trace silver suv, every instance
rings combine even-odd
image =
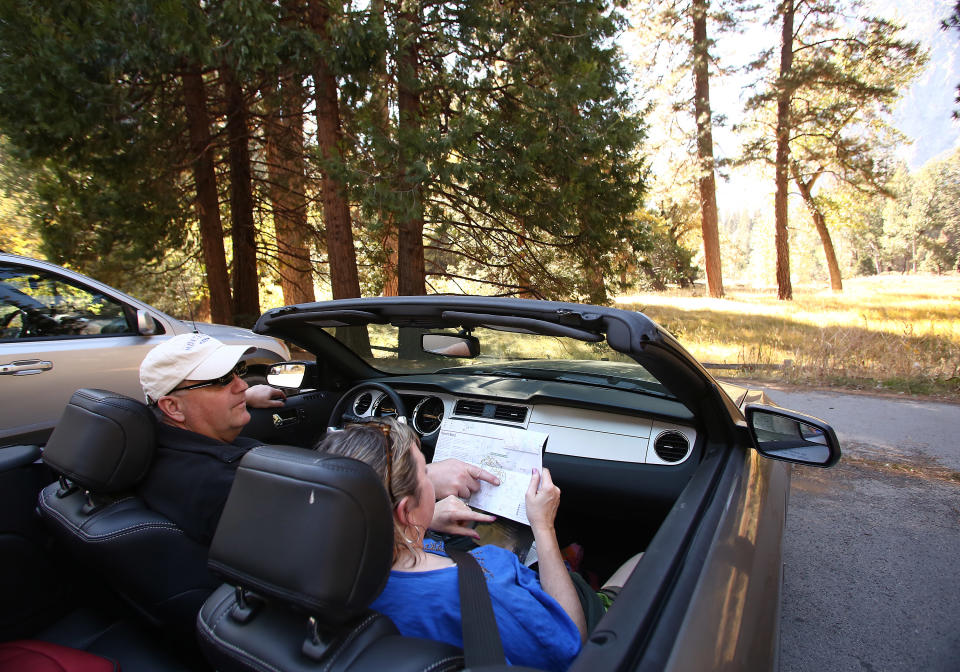
[[[142,399],[138,374],[139,364],[148,350],[169,337],[196,329],[227,343],[244,343],[258,348],[245,359],[253,371],[270,363],[291,358],[285,343],[238,327],[180,321],[119,291],[83,275],[40,260],[0,253],[0,445],[15,443],[44,443],[74,390],[83,387],[103,388]]]

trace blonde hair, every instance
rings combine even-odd
[[[317,450],[331,454],[352,458],[364,462],[373,468],[391,499],[392,509],[405,497],[412,497],[414,503],[419,504],[420,491],[415,460],[409,448],[413,442],[419,447],[418,435],[407,425],[400,423],[391,418],[379,418],[374,421],[346,425],[343,430],[328,434],[317,446]],[[406,538],[398,521],[394,515],[394,561],[398,556],[400,551],[405,548],[415,555],[414,543]],[[392,447],[392,463],[389,470],[387,463],[388,447]],[[392,480],[388,483],[388,474],[392,474]]]

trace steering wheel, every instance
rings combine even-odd
[[[4,328],[8,326],[17,316],[23,314],[23,311],[20,309],[15,309],[6,315],[0,323],[0,328]]]
[[[6,334],[6,338],[17,338],[23,333],[26,314],[21,309],[15,309],[4,317],[0,322],[0,329],[6,330],[12,321],[18,316],[23,315],[24,317],[21,322],[21,326],[15,334]]]
[[[327,424],[328,428],[340,426],[344,420],[355,422],[365,419],[346,412],[346,405],[356,397],[357,393],[365,389],[377,390],[387,395],[393,403],[397,414],[395,418],[397,422],[407,424],[406,411],[405,405],[400,396],[389,386],[383,383],[369,381],[359,384],[350,389],[338,400],[333,409],[329,420]]]

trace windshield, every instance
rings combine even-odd
[[[628,356],[613,349],[605,342],[586,342],[577,339],[482,327],[475,327],[470,333],[479,341],[480,353],[476,358],[441,356],[424,352],[421,346],[421,336],[427,333],[457,336],[457,329],[399,327],[388,324],[371,324],[366,326],[325,327],[324,331],[333,336],[376,369],[390,374],[433,373],[448,373],[501,376],[567,382],[641,392],[673,398],[647,370]]]

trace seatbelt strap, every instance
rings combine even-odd
[[[502,665],[506,662],[501,640],[495,619],[487,584],[480,566],[471,554],[445,546],[445,553],[457,563],[461,611],[464,657],[467,669],[489,665]]]

